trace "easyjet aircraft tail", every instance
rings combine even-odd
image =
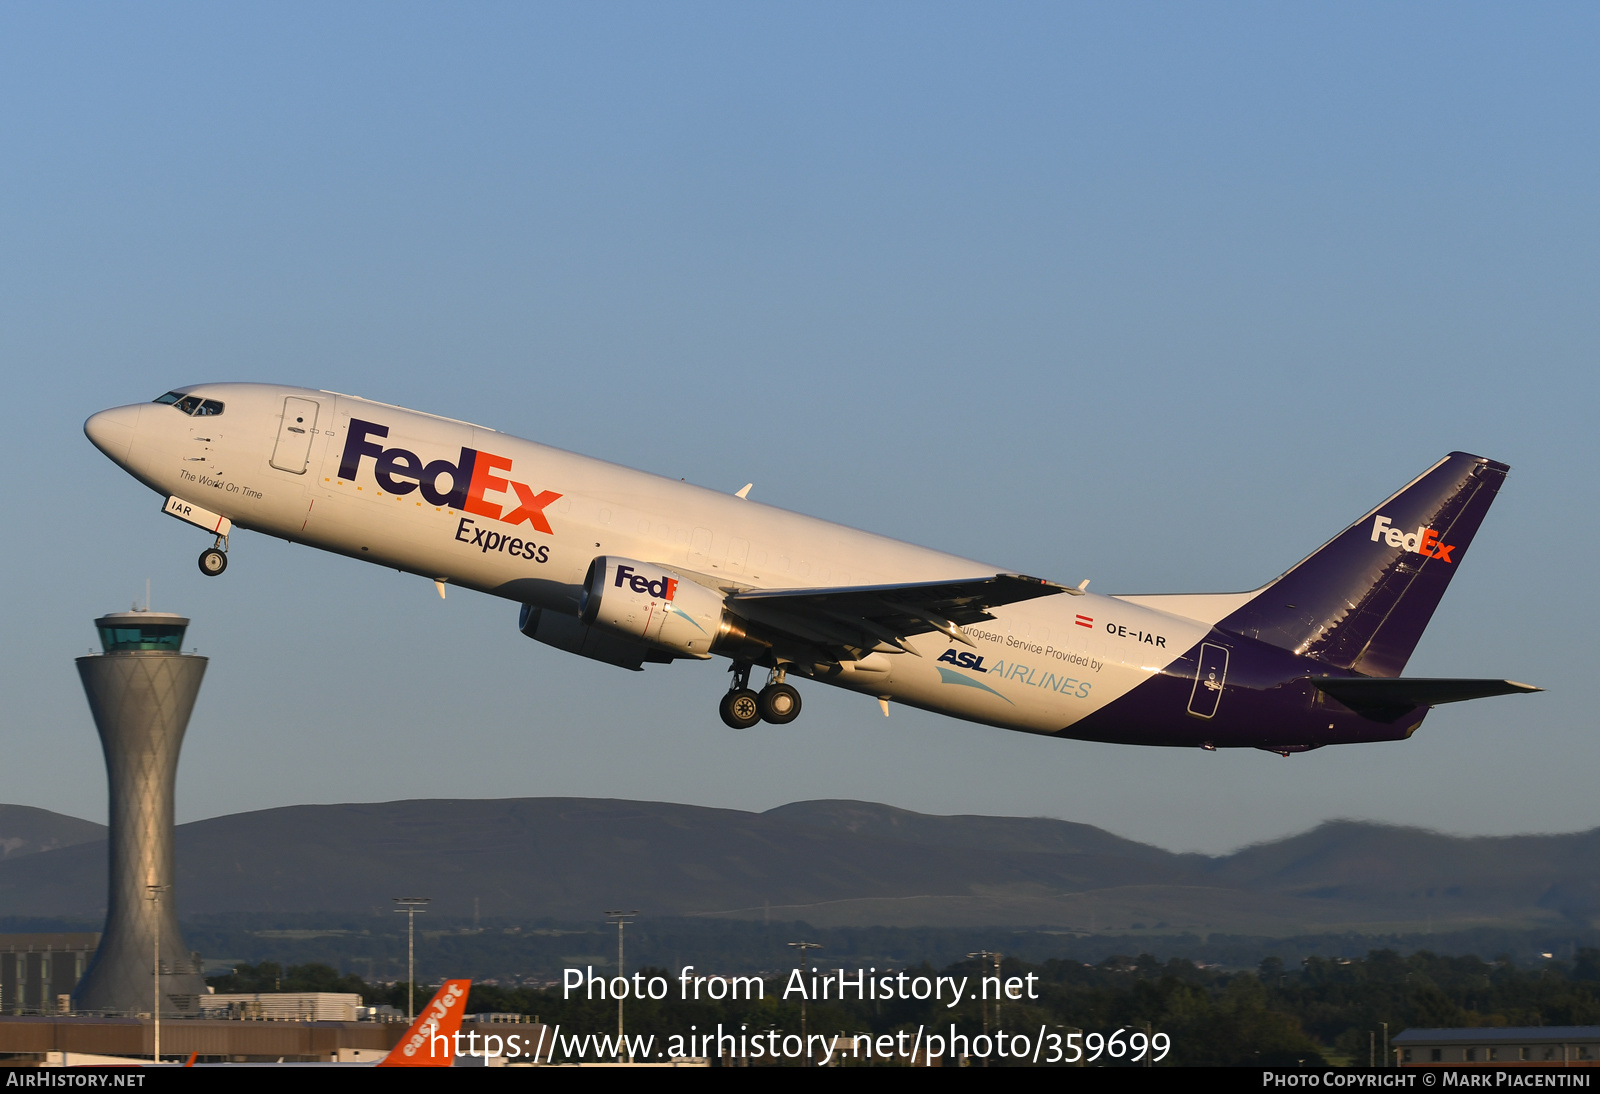
[[[452,1065],[455,1054],[455,1035],[460,1029],[471,980],[449,980],[442,986],[398,1043],[377,1066],[382,1067],[447,1067]]]
[[[1394,677],[1400,675],[1505,478],[1508,465],[1454,451],[1217,623],[1219,629],[1254,638],[1365,676]]]

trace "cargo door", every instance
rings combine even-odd
[[[307,468],[312,440],[315,434],[319,405],[316,401],[297,397],[285,397],[284,409],[273,454],[270,461],[272,467],[296,474],[304,474]]]
[[[1188,706],[1188,714],[1204,719],[1210,719],[1216,714],[1225,684],[1228,662],[1228,651],[1224,646],[1202,643],[1195,681]]]

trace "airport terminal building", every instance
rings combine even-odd
[[[1427,1029],[1407,1029],[1391,1039],[1400,1066],[1529,1064],[1567,1066],[1596,1066],[1600,1061],[1600,1026],[1494,1027]]]

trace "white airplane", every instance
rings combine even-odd
[[[1255,747],[1288,754],[1331,744],[1408,738],[1433,704],[1540,689],[1504,680],[1423,680],[1398,677],[1509,469],[1485,458],[1453,452],[1285,574],[1255,591],[1223,594],[1106,596],[1032,577],[760,504],[744,489],[727,494],[522,440],[484,427],[342,394],[269,384],[200,384],[92,415],[84,432],[106,455],[164,498],[163,511],[216,537],[199,558],[203,574],[222,574],[233,528],[245,528],[421,576],[517,601],[522,633],[547,645],[629,669],[684,659],[729,658],[734,678],[719,711],[732,728],[793,721],[802,704],[790,677],[808,678],[894,702],[1013,730],[1088,740],[1206,748]],[[769,671],[759,693],[749,683],[757,665]]]

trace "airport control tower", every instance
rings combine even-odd
[[[207,664],[207,658],[179,652],[189,619],[174,614],[135,610],[96,619],[104,653],[77,658],[76,662],[103,746],[109,782],[109,885],[106,920],[101,941],[73,997],[75,1011],[115,1014],[150,1013],[156,996],[157,952],[161,1016],[197,1015],[198,997],[207,988],[179,933],[174,900],[174,789],[180,747]]]

